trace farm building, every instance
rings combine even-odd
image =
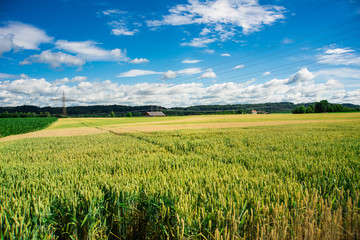
[[[143,115],[146,117],[162,117],[167,116],[162,112],[147,112]]]
[[[257,111],[256,110],[252,110],[251,113],[252,114],[257,114]]]

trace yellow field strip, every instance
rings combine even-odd
[[[275,121],[246,122],[237,122],[215,123],[203,123],[187,124],[165,125],[161,125],[157,123],[147,124],[136,124],[136,125],[132,123],[128,124],[117,125],[99,127],[87,127],[75,128],[59,129],[45,130],[23,134],[17,135],[8,136],[3,138],[0,138],[0,142],[4,142],[9,141],[27,138],[50,137],[76,136],[98,134],[106,132],[118,133],[139,132],[168,131],[175,130],[192,129],[221,128],[245,127],[266,126],[271,126],[289,124],[325,123],[332,122],[341,122],[358,121],[353,119],[339,119],[331,120],[297,120]]]

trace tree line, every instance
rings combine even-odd
[[[168,116],[198,115],[209,114],[236,114],[251,113],[252,110],[257,110],[258,112],[281,113],[301,113],[324,112],[334,112],[355,111],[359,111],[360,107],[359,105],[349,104],[330,104],[325,100],[318,103],[310,103],[296,104],[289,102],[271,103],[249,104],[207,105],[203,105],[184,107],[179,107],[167,108],[155,105],[137,106],[113,105],[72,106],[67,107],[67,114],[71,117],[128,117],[133,116],[135,117],[142,116],[149,111],[161,111]],[[28,105],[12,107],[0,107],[0,117],[43,117],[48,116],[65,117],[61,115],[62,111],[62,107],[40,107]]]
[[[333,112],[349,112],[360,111],[360,107],[356,108],[352,108],[338,104],[330,104],[327,100],[323,100],[319,102],[316,102],[313,106],[312,104],[306,107],[303,105],[297,107],[292,110],[292,113],[295,114],[316,113]]]
[[[30,118],[47,117],[51,117],[51,114],[48,112],[42,112],[38,113],[32,112],[25,112],[27,113],[22,112],[18,112],[10,113],[6,111],[2,113],[0,113],[0,118]]]

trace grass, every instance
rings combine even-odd
[[[360,235],[360,121],[355,121],[243,128],[188,130],[165,132],[114,134],[109,133],[85,136],[27,139],[2,143],[0,149],[0,237],[4,239],[244,239],[358,239]],[[340,120],[354,115],[332,115]]]
[[[4,137],[6,136],[19,134],[36,131],[43,129],[47,127],[56,121],[57,121],[57,118],[53,117],[49,118],[0,118],[0,137]]]

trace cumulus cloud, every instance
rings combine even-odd
[[[182,61],[182,63],[189,64],[197,63],[203,61],[201,60],[196,60],[186,59]]]
[[[13,42],[14,35],[9,33],[10,34],[4,35],[0,34],[0,56],[5,52],[10,52],[12,49],[14,45]]]
[[[80,76],[70,79],[66,78],[62,79],[63,83],[54,84],[42,78],[38,79],[21,79],[0,81],[0,105],[5,106],[13,106],[27,104],[42,106],[60,104],[49,100],[55,97],[61,92],[65,91],[68,97],[78,100],[73,103],[77,105],[110,104],[119,103],[130,105],[138,105],[155,104],[167,107],[212,104],[258,103],[271,102],[282,102],[287,101],[296,103],[311,102],[327,99],[331,102],[336,103],[341,103],[348,102],[356,104],[360,104],[360,90],[347,90],[346,86],[338,80],[334,78],[330,78],[325,81],[317,82],[312,77],[311,72],[306,69],[302,69],[285,79],[272,79],[263,83],[257,84],[252,81],[241,83],[227,82],[206,86],[201,83],[185,83],[181,84],[159,83],[140,83],[132,85],[126,84],[119,84],[109,80],[96,82],[85,81],[85,77]],[[78,83],[75,79],[82,80]],[[67,84],[73,80],[73,84]]]
[[[52,92],[51,87],[51,83],[48,82],[43,78],[39,79],[19,79],[12,81],[5,81],[0,85],[0,89],[8,91],[12,93],[25,95],[40,94],[47,95]]]
[[[77,76],[75,77],[71,79],[70,79],[66,77],[62,79],[58,79],[53,82],[52,84],[55,85],[63,85],[69,83],[78,83],[83,82],[87,80],[87,77],[83,76]]]
[[[312,80],[315,76],[314,74],[310,72],[307,68],[302,68],[302,69],[298,71],[298,72],[291,76],[287,82],[287,84],[293,84],[297,83],[306,82]]]
[[[160,74],[164,74],[161,72],[157,72],[150,70],[146,70],[134,69],[129,71],[121,73],[116,77],[133,77],[149,75]]]
[[[221,54],[221,56],[228,57],[232,56],[231,55],[227,53],[223,53],[225,54]]]
[[[221,35],[228,34],[228,38],[233,36],[235,28],[240,28],[244,34],[247,34],[261,30],[264,26],[272,24],[280,19],[284,19],[285,8],[281,6],[271,5],[263,5],[259,4],[258,0],[215,0],[211,1],[189,0],[188,4],[179,4],[171,8],[168,15],[162,16],[162,20],[151,20],[147,21],[147,25],[151,27],[157,26],[168,25],[178,26],[181,25],[201,24],[207,26],[201,31],[200,35],[204,36],[213,31]]]
[[[189,42],[185,43],[181,43],[182,46],[186,46],[199,47],[207,47],[207,45],[211,43],[216,41],[215,39],[205,38],[195,38],[193,39]]]
[[[129,62],[133,64],[148,63],[149,61],[149,60],[145,58],[136,58],[131,61]]]
[[[214,73],[212,69],[207,69],[207,71],[201,74],[199,78],[199,79],[208,78],[216,78],[216,74]]]
[[[163,73],[162,79],[169,79],[176,78],[178,74],[176,71],[168,70],[167,72]]]
[[[26,49],[37,50],[39,49],[39,45],[43,43],[47,43],[51,42],[53,38],[48,36],[45,31],[31,25],[19,22],[15,22],[11,21],[4,26],[0,28],[0,54],[4,52],[9,52],[12,48],[19,49]]]
[[[351,48],[331,48],[329,49],[325,49],[323,53],[324,54],[319,55],[318,58],[318,62],[321,63],[333,65],[337,65],[356,66],[360,66],[360,55],[357,53]]]
[[[19,63],[22,65],[26,65],[34,63],[40,63],[49,64],[51,67],[56,68],[60,67],[64,65],[69,66],[74,66],[81,67],[85,64],[84,60],[78,57],[68,54],[61,52],[53,52],[50,50],[46,50],[48,51],[44,51],[40,54],[37,54],[33,55],[21,62]]]
[[[272,73],[270,72],[264,72],[262,75],[264,76],[269,75]]]
[[[58,49],[73,53],[85,60],[90,61],[129,61],[129,59],[126,55],[126,50],[122,50],[117,48],[110,50],[106,50],[97,46],[99,43],[92,41],[75,41],[59,40],[54,43]]]

